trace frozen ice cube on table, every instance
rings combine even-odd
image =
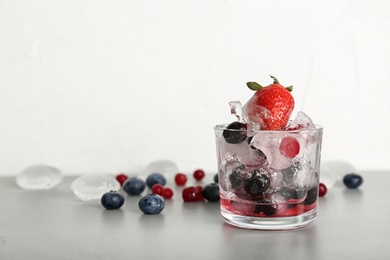
[[[46,165],[34,165],[25,169],[19,173],[16,177],[16,182],[18,186],[24,189],[29,190],[44,190],[51,189],[59,184],[63,180],[63,176],[62,172],[58,169],[54,167]]]
[[[157,160],[148,164],[142,171],[142,176],[147,176],[153,173],[159,173],[167,177],[170,176],[175,176],[176,173],[178,173],[178,167],[175,162],[174,162],[170,160]]]
[[[291,130],[306,129],[315,128],[315,126],[312,120],[308,115],[301,111],[299,111],[296,116],[293,120],[289,122],[288,127],[287,125],[286,130]]]
[[[118,191],[120,188],[120,183],[116,180],[115,176],[108,174],[87,174],[79,177],[74,180],[71,185],[71,189],[78,198],[84,201],[94,200],[101,199],[104,193],[112,191]]]
[[[320,169],[320,182],[322,182],[328,189],[334,186],[334,185],[337,181],[341,181],[344,175],[355,172],[355,167],[351,164],[347,162],[343,161],[333,160],[335,161],[329,161],[321,162]]]

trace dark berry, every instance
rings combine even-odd
[[[327,191],[327,187],[322,183],[320,183],[319,186],[319,197],[324,197],[326,195]]]
[[[354,189],[359,187],[363,182],[363,178],[359,175],[354,173],[349,173],[351,174],[346,174],[343,179],[343,182],[347,188]]]
[[[260,195],[264,192],[267,191],[270,186],[270,181],[269,177],[268,177],[260,172],[261,171],[253,171],[251,172],[252,176],[245,186],[246,189],[248,193],[250,193],[252,195]]]
[[[281,171],[283,175],[283,180],[286,182],[292,182],[294,180],[295,176],[295,174],[297,170],[295,166],[291,166],[289,167],[281,170]]]
[[[305,205],[310,205],[317,201],[318,195],[318,189],[319,188],[315,187],[310,189],[307,191],[307,194],[305,200],[301,203]]]
[[[123,195],[115,191],[111,191],[106,193],[101,197],[101,202],[102,206],[108,210],[115,210],[121,208],[124,203],[124,199]]]
[[[155,194],[148,194],[140,199],[138,204],[139,208],[144,214],[151,215],[157,214],[161,213],[165,206],[165,202],[163,198],[159,195]]]
[[[254,213],[258,214],[263,213],[263,214],[268,216],[270,215],[274,215],[276,213],[277,209],[271,205],[256,205],[255,210],[254,208]]]
[[[219,178],[218,174],[215,174],[213,179],[215,183],[219,183]]]
[[[196,186],[195,189],[195,197],[197,201],[203,201],[204,199],[202,191],[203,191],[203,187],[201,186]]]
[[[238,144],[244,142],[247,136],[246,133],[246,125],[242,123],[237,121],[230,124],[229,124],[223,132],[223,136],[226,142],[232,144]]]
[[[149,175],[146,180],[146,184],[150,189],[156,184],[161,184],[163,187],[166,183],[166,179],[162,174],[158,173],[153,173]]]
[[[155,184],[152,188],[152,193],[160,195],[162,195],[164,188],[165,187],[160,184]]]
[[[193,174],[194,178],[198,181],[202,180],[204,178],[205,174],[205,172],[203,170],[199,169],[197,170],[195,170]]]
[[[123,185],[122,189],[129,195],[140,195],[145,189],[145,183],[142,179],[135,177],[131,177],[133,178],[129,178]]]
[[[128,179],[128,176],[126,174],[122,173],[117,175],[116,174],[116,179],[120,184],[122,186],[124,182]]]
[[[177,173],[175,176],[175,182],[178,186],[182,186],[186,184],[187,180],[187,176],[185,174],[181,173]]]
[[[202,194],[204,198],[205,199],[210,202],[215,202],[220,200],[219,189],[219,185],[216,183],[213,183],[206,185],[203,187]]]
[[[164,188],[163,187],[162,194],[163,198],[166,199],[171,199],[173,197],[174,193],[172,189],[168,187]]]
[[[244,178],[242,177],[241,176],[240,172],[233,170],[233,171],[229,176],[229,180],[230,184],[233,189],[237,189],[238,187],[242,186],[244,182]]]

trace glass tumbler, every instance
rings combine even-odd
[[[323,127],[318,125],[303,129],[273,131],[265,130],[227,129],[227,124],[214,126],[215,130],[220,196],[221,215],[227,223],[242,228],[268,230],[285,230],[303,227],[310,223],[316,218],[317,210],[321,151]]]

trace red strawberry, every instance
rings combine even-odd
[[[286,88],[280,84],[278,80],[272,76],[270,77],[275,81],[268,86],[264,87],[255,82],[248,82],[247,86],[251,89],[256,91],[252,98],[245,104],[244,111],[247,120],[250,121],[257,122],[260,126],[262,130],[281,130],[286,127],[289,119],[294,108],[295,101],[290,92],[292,90],[292,86]]]

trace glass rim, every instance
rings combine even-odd
[[[318,124],[314,124],[314,128],[293,129],[289,130],[251,130],[231,129],[227,129],[230,131],[237,132],[241,132],[264,133],[298,133],[308,131],[321,131],[325,128],[323,126]],[[224,124],[219,124],[214,126],[214,130],[218,130],[221,131],[226,130],[226,127],[231,123],[226,123]]]

